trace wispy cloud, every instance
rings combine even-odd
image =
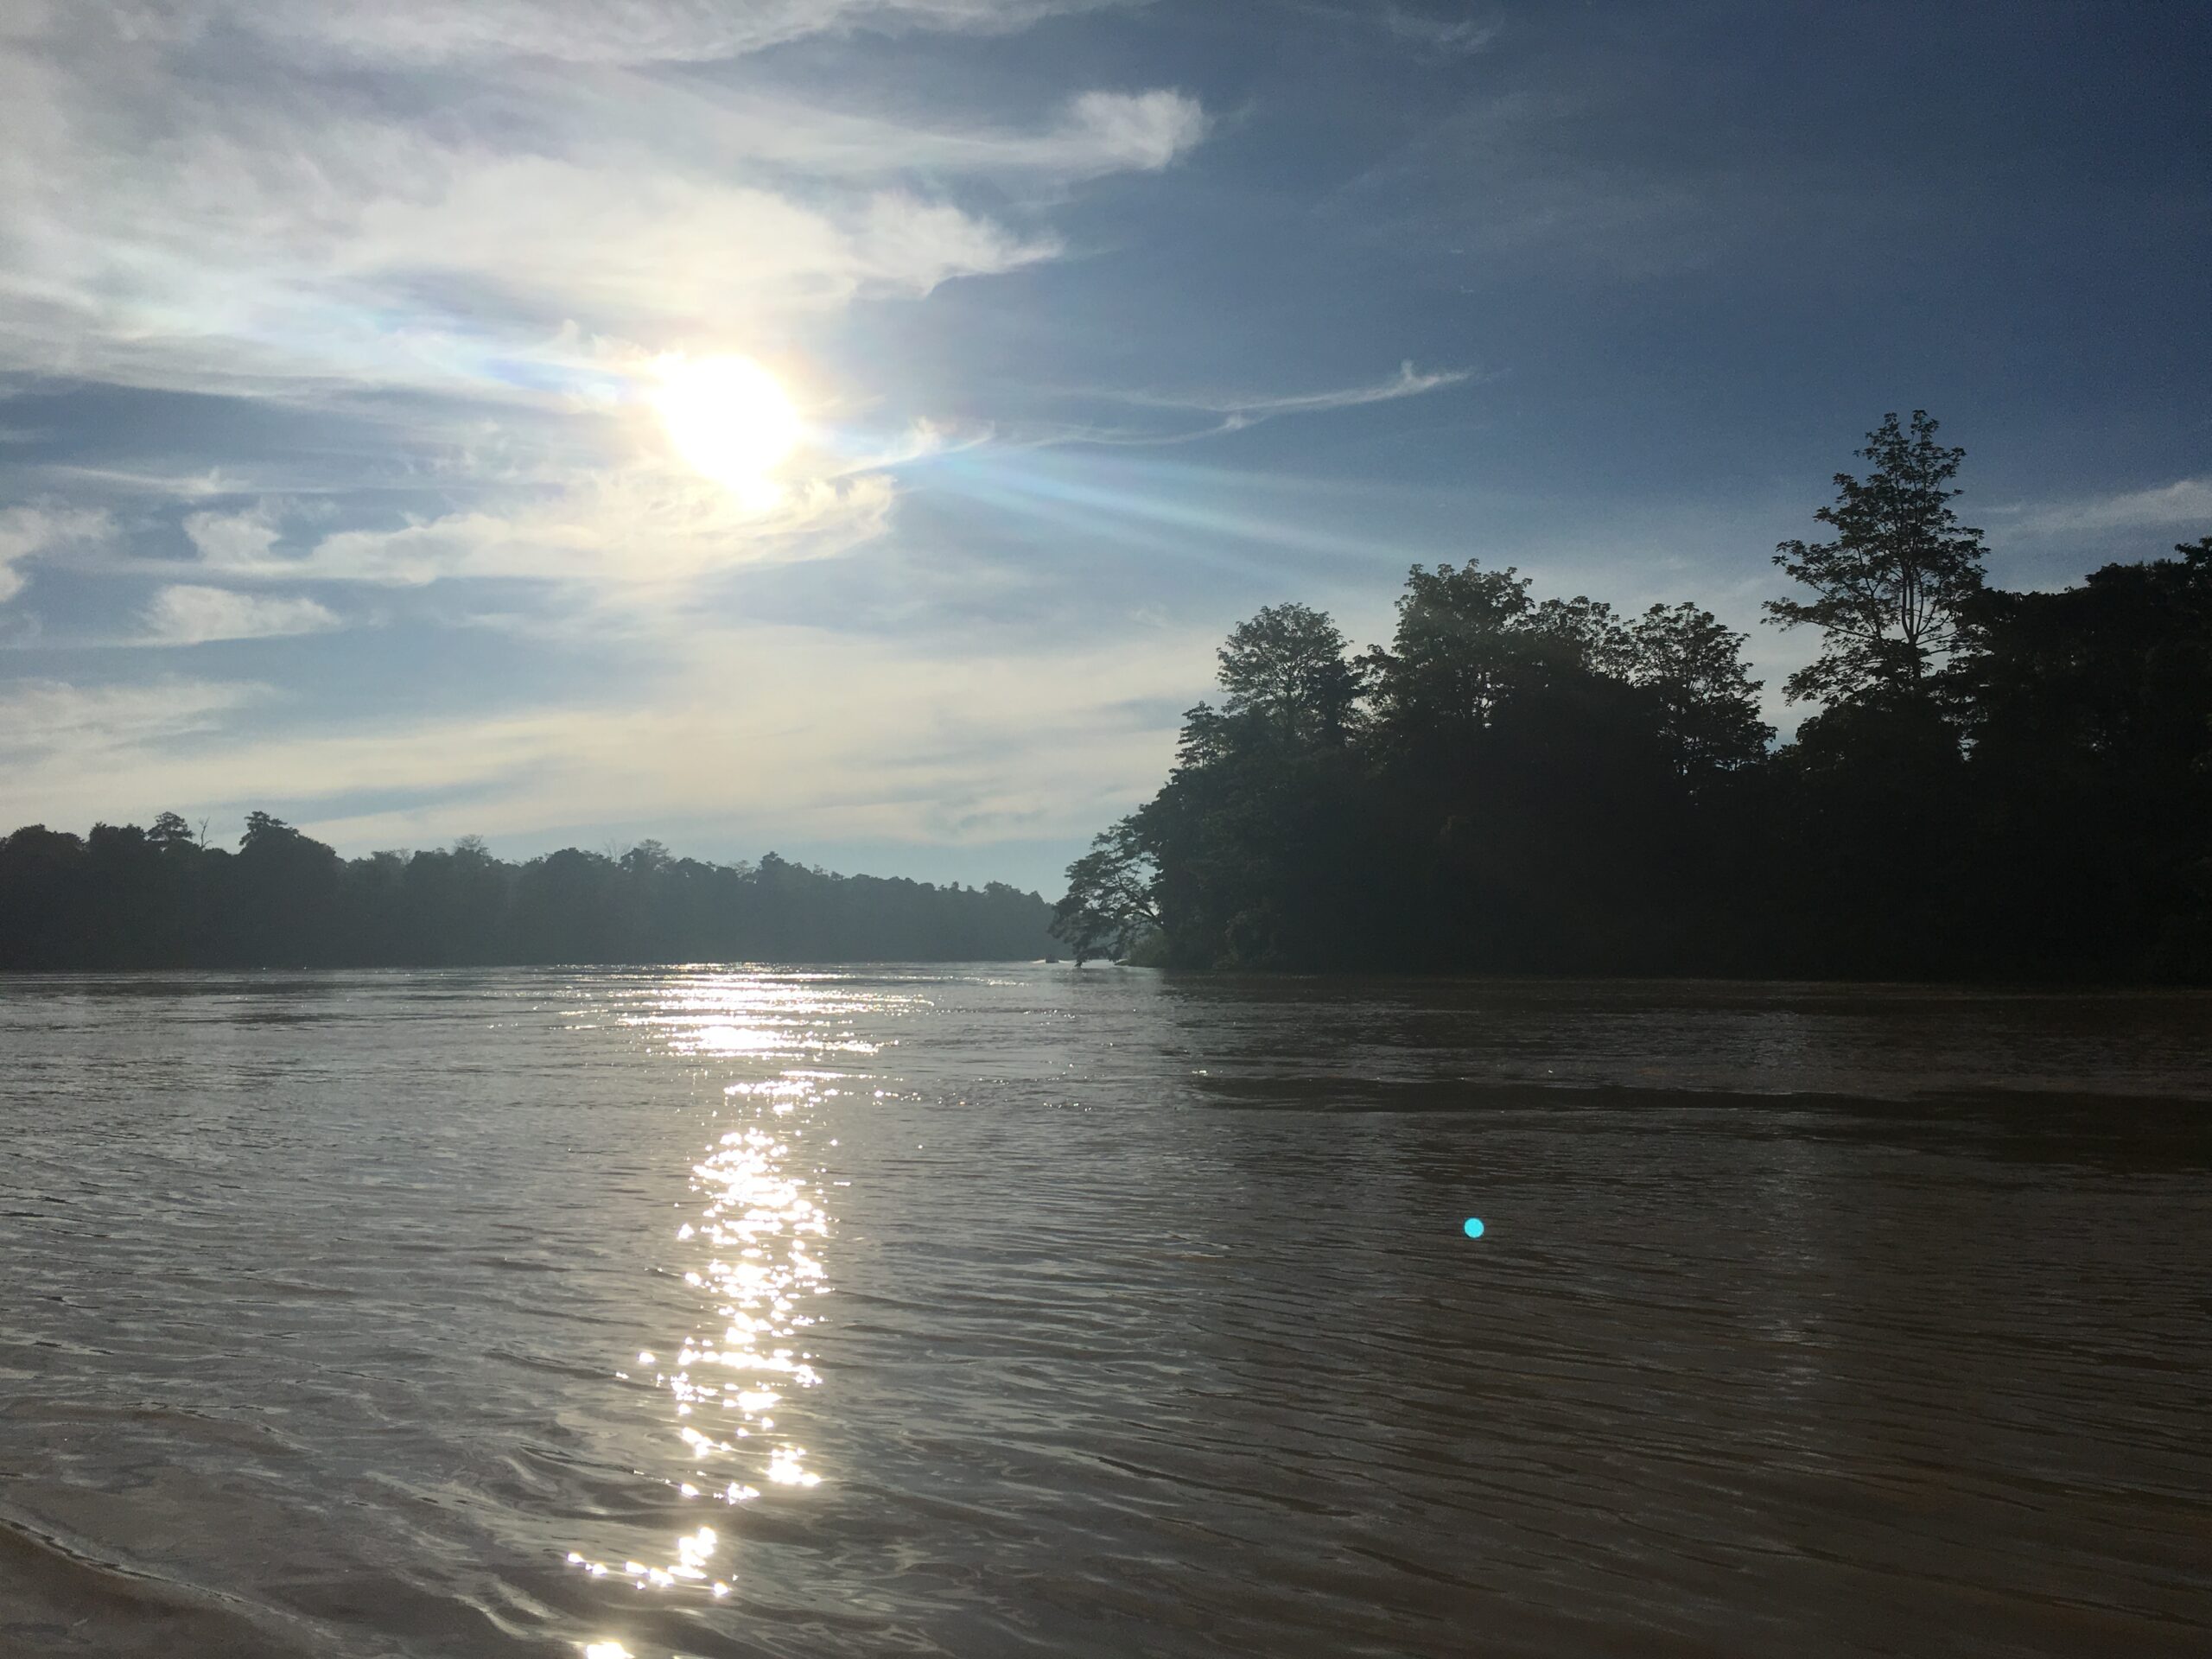
[[[1166,394],[1136,391],[1088,394],[1096,398],[1144,408],[1215,415],[1219,420],[1199,428],[1159,431],[1092,425],[1043,429],[1033,441],[1048,443],[1089,443],[1117,446],[1140,446],[1183,443],[1235,432],[1280,416],[1323,413],[1412,397],[1466,383],[1474,377],[1470,370],[1418,371],[1407,360],[1395,374],[1375,382],[1312,392],[1281,394]]]
[[[108,775],[110,802],[99,810],[111,814],[118,810],[118,756],[151,761],[162,746],[181,737],[219,729],[228,715],[269,696],[268,688],[255,683],[162,678],[149,683],[82,686],[48,678],[0,683],[0,752],[10,763],[0,771],[18,779],[0,791],[17,817],[38,815],[44,797],[38,782],[48,768],[58,766],[81,779]],[[72,822],[58,803],[42,810]]]
[[[1052,122],[1029,130],[969,121],[960,124],[894,121],[876,114],[829,108],[764,88],[735,100],[712,88],[656,88],[648,106],[664,144],[671,130],[721,156],[792,168],[812,177],[851,180],[954,175],[988,178],[1011,188],[1028,179],[1058,187],[1114,173],[1157,171],[1183,159],[1204,140],[1211,123],[1199,100],[1177,89],[1082,92],[1068,101]],[[600,130],[619,133],[640,119],[637,103],[602,98],[594,108]]]
[[[1027,130],[842,112],[756,82],[655,73],[652,63],[737,54],[801,34],[867,28],[1010,28],[1064,6],[974,0],[793,0],[737,7],[664,0],[503,0],[465,6],[414,0],[365,8],[282,0],[251,4],[199,3],[54,8],[23,14],[0,42],[0,368],[162,386],[313,393],[320,388],[401,385],[512,399],[520,383],[509,366],[534,359],[564,325],[645,346],[741,345],[870,296],[922,295],[953,279],[1006,273],[1057,256],[1056,234],[963,194],[966,181],[1025,175],[1051,185],[1167,166],[1201,140],[1207,121],[1196,100],[1172,89],[1077,92],[1049,122]],[[449,79],[433,120],[402,66],[429,61]],[[226,31],[245,31],[270,57],[242,68]]]
[[[1378,0],[1375,3],[1354,6],[1309,3],[1298,8],[1310,15],[1360,29],[1375,31],[1392,41],[1445,60],[1470,56],[1485,50],[1504,29],[1504,18],[1491,9],[1471,14],[1464,6],[1443,10],[1423,10]]]
[[[997,32],[1018,29],[1051,14],[1095,9],[1118,0],[742,0],[742,3],[713,3],[711,0],[384,0],[365,7],[337,0],[187,0],[182,5],[151,5],[142,2],[118,8],[178,33],[197,30],[217,20],[350,59],[429,65],[527,54],[570,62],[627,64],[711,60],[755,52],[812,35],[871,28]]]
[[[2044,503],[2024,503],[1988,510],[1987,516],[2008,533],[2038,537],[2120,530],[2196,526],[2212,531],[2212,478],[2185,478],[2164,486]]]
[[[146,631],[138,642],[156,645],[181,646],[221,641],[298,635],[334,630],[342,626],[340,617],[313,599],[271,597],[202,586],[174,585],[160,589],[148,610]]]
[[[3,603],[22,590],[27,580],[21,567],[36,557],[74,547],[105,543],[113,534],[113,522],[105,511],[19,505],[0,511],[0,603]]]
[[[1108,445],[1112,448],[1182,445],[1238,431],[1281,416],[1325,413],[1426,395],[1476,379],[1474,370],[1416,370],[1411,363],[1399,363],[1397,374],[1323,391],[1258,391],[1255,394],[1177,394],[1169,391],[1089,391],[1081,395],[1101,403],[1121,403],[1141,410],[1169,410],[1220,416],[1203,427],[1177,427],[1165,431],[1085,423],[1081,425],[1041,425],[1012,439],[1025,445]]]
[[[464,577],[582,584],[615,602],[641,603],[711,571],[738,566],[830,556],[881,532],[896,493],[887,474],[866,474],[838,480],[817,480],[791,488],[766,510],[753,511],[720,486],[662,467],[593,474],[543,497],[493,508],[470,508],[385,527],[319,528],[310,518],[293,523],[282,500],[190,515],[184,526],[206,574],[230,580],[363,583],[405,587]],[[285,546],[288,530],[297,530],[296,546]]]
[[[1452,56],[1471,55],[1487,48],[1503,30],[1503,19],[1492,12],[1479,16],[1438,16],[1395,5],[1379,7],[1377,22],[1393,35],[1430,51]]]
[[[728,825],[728,834],[976,842],[1021,834],[1079,837],[1154,782],[1173,744],[1174,714],[1205,690],[1220,619],[1170,593],[1072,640],[995,618],[979,639],[975,572],[956,558],[864,601],[888,620],[861,629],[823,561],[868,544],[870,576],[931,564],[928,528],[890,542],[909,471],[934,458],[940,478],[1010,462],[1026,531],[1035,511],[1080,515],[1108,544],[1215,540],[1257,569],[1297,556],[1372,555],[1389,537],[1108,499],[1085,470],[1108,456],[992,454],[1034,441],[1030,376],[1086,376],[1049,349],[1011,381],[1005,404],[975,407],[924,353],[906,349],[921,297],[948,286],[999,282],[1049,304],[1049,283],[1024,275],[1114,238],[1126,205],[1077,214],[1080,193],[1110,176],[1156,179],[1205,152],[1207,108],[1174,81],[1195,60],[1160,78],[1103,85],[1078,60],[1059,86],[1033,76],[995,103],[965,69],[891,62],[865,36],[919,31],[988,33],[1091,7],[1090,0],[0,0],[0,391],[41,384],[8,426],[49,417],[98,441],[53,442],[3,459],[35,504],[0,511],[0,599],[48,652],[95,642],[119,683],[218,642],[331,632],[374,607],[375,637],[333,636],[347,664],[386,664],[407,699],[364,702],[353,673],[270,687],[172,677],[132,683],[0,683],[0,824],[279,804],[349,846],[438,841],[463,830],[527,836],[619,799],[634,818]],[[772,505],[748,504],[683,468],[650,404],[663,354],[760,356],[791,390],[810,435]],[[1404,366],[1351,385],[1070,400],[1058,407],[1153,431],[1070,431],[1060,441],[1177,442],[1267,422],[1430,396],[1472,377]],[[442,648],[438,631],[491,620],[479,652]],[[983,352],[1002,351],[1036,316],[1012,305]],[[1334,371],[1258,368],[1261,384],[1325,381]],[[950,382],[943,418],[909,386]],[[43,563],[70,563],[69,581],[27,586]],[[1007,558],[1044,588],[1045,559]]]
[[[1166,632],[1071,651],[1056,642],[1020,655],[968,659],[797,629],[749,626],[703,630],[677,650],[664,675],[613,708],[586,702],[421,718],[274,728],[257,686],[172,680],[137,687],[81,687],[45,681],[0,688],[0,821],[79,824],[174,808],[195,814],[281,803],[346,849],[438,842],[460,833],[524,834],[575,820],[580,802],[620,800],[625,815],[661,823],[711,819],[741,835],[950,843],[986,842],[1015,824],[1026,834],[1085,835],[1102,804],[1140,794],[1173,752],[1174,716],[1131,720],[1133,692],[1166,710],[1188,706],[1211,669],[1211,632]],[[364,806],[379,794],[416,804]]]
[[[1197,100],[1179,92],[1159,90],[1133,95],[1096,92],[1083,94],[1071,104],[1064,140],[1077,155],[1096,157],[1091,165],[1111,161],[1114,169],[1155,170],[1166,167],[1195,147],[1205,135],[1208,121]],[[1075,171],[1074,156],[1058,161],[1062,171]]]
[[[1204,140],[1209,120],[1196,98],[1173,88],[1071,89],[1041,111],[1001,117],[877,99],[842,110],[746,56],[810,34],[1009,30],[1093,0],[497,0],[456,7],[440,0],[128,0],[98,7],[0,3],[0,382],[43,378],[220,397],[343,423],[343,436],[271,454],[266,444],[40,462],[27,474],[67,505],[0,513],[0,602],[24,589],[25,571],[108,522],[79,502],[109,503],[149,539],[165,540],[163,505],[184,507],[191,574],[139,601],[137,643],[154,647],[328,628],[339,615],[320,601],[238,592],[257,582],[423,585],[459,578],[549,584],[572,615],[678,623],[685,587],[738,567],[832,557],[884,533],[898,497],[891,470],[949,446],[950,428],[896,414],[880,423],[903,438],[829,428],[837,398],[806,396],[806,343],[857,302],[916,299],[948,283],[1013,273],[1061,256],[1051,213],[1082,181],[1171,167]],[[764,512],[675,465],[646,397],[663,353],[766,353],[823,431]],[[81,571],[149,585],[184,573],[119,546]],[[18,639],[86,638],[19,610],[10,626]]]
[[[1471,370],[1417,371],[1409,360],[1402,364],[1397,372],[1376,382],[1306,393],[1173,397],[1142,394],[1130,395],[1126,400],[1158,406],[1209,410],[1231,416],[1261,418],[1284,414],[1319,412],[1392,401],[1460,384],[1471,378]]]

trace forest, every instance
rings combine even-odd
[[[378,853],[350,860],[265,812],[251,813],[237,851],[208,845],[178,813],[162,813],[150,827],[99,824],[86,837],[30,825],[0,841],[0,970],[488,964],[1033,959],[1056,949],[1046,932],[1051,912],[1041,897],[994,882],[981,889],[829,874],[767,855],[757,864],[722,865],[674,857],[657,842],[645,841],[619,857],[569,849],[516,864],[495,858],[473,836],[443,850]]]
[[[1516,572],[1468,563],[1411,569],[1390,644],[1356,654],[1327,614],[1296,602],[1268,607],[1233,632],[1219,652],[1219,699],[1189,710],[1165,785],[1073,863],[1052,926],[1076,955],[1208,968],[2200,982],[2212,979],[2212,536],[2139,563],[2109,564],[2059,592],[2005,592],[1986,583],[1982,538],[1952,507],[1963,455],[1918,411],[1884,419],[1816,517],[1830,539],[1783,543],[1774,559],[1795,588],[1765,604],[1767,623],[1816,634],[1820,652],[1783,688],[1813,708],[1789,742],[1777,744],[1742,652],[1747,639],[1688,601],[1624,617],[1589,597],[1539,597]]]

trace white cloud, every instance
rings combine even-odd
[[[282,533],[276,503],[264,501],[245,510],[207,512],[192,515],[183,522],[187,535],[209,568],[219,571],[252,574],[275,562],[271,550]]]
[[[734,834],[939,843],[988,842],[996,824],[1020,823],[1025,835],[1082,836],[1154,787],[1173,750],[1173,720],[1132,721],[1128,701],[1148,697],[1177,709],[1198,694],[1211,666],[1211,633],[1166,632],[995,658],[939,656],[873,639],[785,627],[705,628],[671,649],[667,673],[658,683],[626,688],[619,704],[540,706],[498,714],[270,732],[265,719],[210,731],[255,699],[256,688],[170,682],[156,687],[85,690],[54,684],[0,690],[0,734],[35,726],[48,734],[0,768],[0,821],[82,824],[170,805],[195,811],[307,800],[357,800],[362,794],[467,792],[458,804],[302,818],[303,826],[349,849],[446,841],[457,833],[523,834],[574,821],[587,804],[620,801],[626,816],[670,823],[711,817]]]
[[[1089,155],[1088,165],[1102,171],[1125,168],[1158,171],[1198,144],[1206,130],[1206,118],[1198,101],[1176,91],[1157,90],[1133,95],[1096,92],[1084,94],[1072,104],[1068,130],[1075,154],[1063,156],[1061,165],[1071,169],[1086,164],[1076,159],[1077,155]]]
[[[104,542],[112,534],[112,522],[104,512],[29,506],[0,509],[0,604],[20,593],[27,580],[17,567],[33,558],[79,545]]]
[[[741,564],[791,562],[832,556],[882,532],[896,493],[887,475],[869,473],[841,480],[817,479],[788,488],[772,507],[756,512],[717,485],[644,466],[587,478],[548,497],[498,511],[470,509],[385,528],[349,528],[322,535],[298,554],[280,551],[283,505],[266,501],[245,510],[193,514],[184,524],[206,573],[230,579],[359,582],[408,587],[461,577],[573,582],[598,588],[610,603],[657,597],[701,575]]]
[[[1409,360],[1402,364],[1397,373],[1381,381],[1310,393],[1255,396],[1193,402],[1181,406],[1209,409],[1232,416],[1251,420],[1284,414],[1321,412],[1415,397],[1469,380],[1471,372],[1461,370],[1417,372]]]
[[[31,679],[0,683],[0,754],[10,758],[0,794],[14,812],[10,823],[46,811],[60,823],[76,821],[65,802],[47,807],[39,780],[55,769],[82,780],[105,776],[110,797],[124,774],[118,770],[119,756],[152,762],[177,738],[218,729],[226,716],[267,695],[266,688],[250,683],[162,679],[149,684],[80,687],[66,682]],[[112,799],[92,816],[111,815],[123,806]]]
[[[417,63],[534,56],[575,62],[641,63],[722,59],[760,50],[811,35],[864,28],[985,31],[1012,30],[1054,13],[1092,9],[1115,0],[381,0],[371,6],[344,0],[186,0],[160,7],[158,15],[197,24],[219,17],[268,36],[323,48],[351,58]]]
[[[2191,478],[2151,488],[2037,504],[2022,504],[1994,510],[1992,514],[2008,532],[2035,537],[2075,532],[2197,525],[2212,531],[2212,478]]]
[[[1032,129],[979,121],[969,116],[951,122],[828,106],[748,79],[741,92],[716,83],[610,73],[563,117],[592,130],[595,153],[683,157],[708,172],[725,171],[732,162],[790,170],[811,179],[840,181],[954,176],[988,178],[1007,188],[1030,180],[1057,187],[1116,172],[1157,170],[1180,159],[1203,140],[1210,123],[1199,101],[1180,91],[1084,92],[1069,100],[1054,120]]]
[[[858,301],[921,296],[947,282],[1020,271],[1062,251],[1040,209],[1076,181],[1168,166],[1201,140],[1207,120],[1197,100],[1173,90],[1078,91],[1044,119],[1012,124],[914,108],[845,113],[778,87],[772,67],[731,65],[710,76],[652,66],[745,53],[798,35],[867,29],[1010,29],[1086,0],[382,0],[373,7],[304,0],[153,0],[31,10],[0,0],[12,27],[0,35],[0,370],[307,404],[343,399],[359,448],[195,477],[152,463],[131,470],[48,467],[54,485],[89,496],[340,492],[391,484],[412,493],[415,518],[365,527],[265,505],[195,513],[186,524],[209,583],[273,580],[418,584],[453,576],[547,579],[591,587],[613,605],[734,564],[824,556],[882,532],[896,494],[890,479],[854,461],[865,434],[806,459],[775,512],[754,514],[670,466],[639,391],[661,353],[805,348],[806,334]],[[278,613],[207,587],[151,620],[164,642],[277,626]],[[0,600],[21,589],[22,563],[55,545],[50,524],[0,518]],[[434,398],[370,405],[355,393],[430,393]],[[424,105],[424,65],[435,62],[436,100]]]
[[[140,643],[156,645],[188,645],[216,641],[288,636],[328,631],[341,626],[340,618],[312,599],[268,597],[201,586],[174,585],[161,589],[149,607],[146,632]]]
[[[1091,91],[1072,98],[1052,124],[1032,130],[977,124],[938,125],[897,122],[769,97],[706,100],[695,97],[685,112],[699,135],[723,151],[797,168],[820,178],[950,173],[1009,179],[1034,176],[1058,185],[1123,171],[1157,171],[1181,159],[1203,140],[1210,123],[1198,100],[1178,90],[1156,89],[1138,92]]]
[[[951,279],[1007,272],[1054,256],[1058,243],[900,188],[847,190],[810,200],[636,156],[605,162],[456,150],[404,133],[340,125],[317,133],[270,134],[275,154],[201,137],[168,154],[158,145],[123,172],[120,157],[100,158],[106,180],[86,180],[83,156],[61,156],[35,185],[1,179],[0,366],[190,386],[415,385],[505,400],[518,395],[499,359],[529,355],[560,319],[666,345],[747,340],[868,295],[921,295]],[[427,291],[475,294],[481,315],[464,330]]]
[[[381,194],[361,208],[347,245],[334,256],[331,276],[371,284],[425,271],[474,281],[531,300],[550,313],[632,334],[712,334],[753,320],[837,307],[864,293],[922,294],[954,277],[1004,272],[1052,256],[1052,240],[1023,237],[952,206],[896,191],[871,192],[829,209],[807,207],[765,189],[529,156],[476,162],[454,171],[438,188]]]
[[[999,658],[791,629],[719,627],[698,601],[701,579],[740,565],[828,556],[885,531],[898,491],[862,433],[798,459],[781,501],[760,512],[673,465],[639,391],[641,368],[664,352],[773,353],[804,412],[868,406],[883,386],[804,396],[809,345],[843,308],[1026,270],[1063,252],[1050,213],[1082,181],[1172,167],[1204,138],[1206,112],[1188,93],[1160,89],[1046,91],[1041,115],[934,108],[903,79],[855,111],[823,107],[783,84],[775,58],[679,70],[822,31],[1009,29],[1090,0],[112,0],[98,5],[0,0],[0,369],[345,408],[291,450],[257,440],[78,470],[80,499],[132,496],[125,517],[161,536],[160,496],[181,503],[196,563],[150,600],[139,643],[173,645],[331,628],[339,607],[258,583],[557,582],[567,626],[609,620],[652,635],[664,677],[597,688],[586,668],[570,704],[399,723],[374,709],[265,706],[266,688],[179,680],[136,686],[0,683],[0,818],[81,823],[165,807],[470,791],[463,828],[514,832],[575,819],[579,802],[611,801],[671,821],[702,815],[834,838],[963,839],[1008,823],[1086,834],[1107,791],[1148,790],[1172,750],[1172,731],[1135,731],[1112,705],[1155,690],[1179,708],[1211,668],[1211,639]],[[98,515],[18,507],[0,514],[0,599],[21,588],[24,564],[105,531]],[[428,809],[374,817],[378,837],[442,838]],[[362,520],[384,488],[415,515]],[[904,454],[949,441],[919,428]],[[221,449],[221,475],[188,470]]]
[[[546,63],[540,49],[601,58],[594,37],[651,43],[643,57],[722,55],[732,38],[886,22],[933,27],[1010,26],[1054,8],[957,0],[775,6],[509,0],[505,5],[385,3],[375,6],[170,4],[73,11],[31,50],[0,46],[0,367],[201,390],[405,385],[512,399],[518,389],[503,367],[563,321],[666,347],[747,342],[869,295],[921,295],[951,279],[1006,273],[1057,255],[1058,238],[958,200],[962,180],[1024,174],[1052,184],[1167,165],[1199,140],[1206,122],[1198,103],[1179,92],[1085,92],[1035,131],[847,114],[757,85]],[[263,73],[244,80],[194,42],[218,14],[285,42],[315,41],[402,57],[459,55],[435,120],[348,79]]]
[[[1132,392],[1090,394],[1141,407],[1200,412],[1220,416],[1217,424],[1165,433],[1090,427],[1046,432],[1039,441],[1054,443],[1091,443],[1122,446],[1183,443],[1239,430],[1281,416],[1321,413],[1412,397],[1465,383],[1473,378],[1471,370],[1417,371],[1408,361],[1402,364],[1397,373],[1379,381],[1307,393],[1185,396]]]

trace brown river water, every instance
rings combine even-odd
[[[0,1655],[285,1656],[1966,1655],[2212,1654],[2212,998],[1711,984],[1196,979],[1048,966],[67,976],[0,980]]]

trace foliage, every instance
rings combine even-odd
[[[1785,628],[1811,624],[1823,630],[1822,654],[1784,683],[1789,697],[1837,700],[1918,690],[1940,658],[1956,643],[1966,611],[1982,588],[1984,553],[1978,530],[1959,524],[1948,502],[1960,493],[1947,486],[1958,472],[1965,451],[1936,443],[1937,423],[1923,410],[1914,410],[1908,432],[1891,412],[1857,454],[1876,464],[1867,479],[1836,474],[1837,502],[1814,515],[1839,531],[1834,542],[1810,544],[1797,539],[1780,543],[1773,561],[1816,596],[1808,601],[1786,598],[1767,601],[1768,620]]]
[[[1092,850],[1068,868],[1069,891],[1053,909],[1050,931],[1070,946],[1078,966],[1100,955],[1116,959],[1127,957],[1137,942],[1160,929],[1160,915],[1154,891],[1158,875],[1141,844],[1135,821],[1127,818],[1096,837]]]
[[[1348,721],[1360,690],[1359,671],[1344,659],[1345,640],[1331,619],[1309,607],[1293,603],[1266,607],[1232,632],[1218,653],[1220,681],[1227,715],[1265,723],[1294,743],[1341,743],[1348,734]]]
[[[1034,958],[1049,951],[1049,909],[1039,897],[995,882],[979,889],[824,874],[766,855],[757,867],[718,865],[674,856],[657,842],[643,842],[619,858],[569,849],[518,864],[497,860],[475,836],[439,851],[378,853],[349,861],[278,818],[255,811],[237,852],[204,846],[179,814],[162,813],[151,828],[98,824],[85,838],[32,825],[0,840],[0,969],[131,968]]]
[[[1691,778],[1738,770],[1764,760],[1775,734],[1758,715],[1761,683],[1751,679],[1740,655],[1747,637],[1728,630],[1712,613],[1686,601],[1673,607],[1654,604],[1627,632],[1626,677],[1656,700],[1659,728],[1677,770]]]
[[[1868,440],[1872,477],[1839,480],[1835,543],[1786,548],[1785,566],[1819,595],[1769,608],[1825,630],[1826,653],[1791,686],[1827,703],[1777,749],[1736,632],[1697,604],[1655,605],[1630,621],[1591,598],[1537,599],[1527,577],[1470,563],[1409,571],[1391,642],[1351,659],[1333,622],[1307,607],[1273,606],[1236,631],[1221,653],[1223,698],[1186,715],[1176,764],[1160,791],[1076,861],[1053,926],[1081,957],[1109,952],[1196,967],[1838,976],[2052,976],[2212,979],[2212,537],[2152,563],[2110,566],[2060,594],[1999,594],[1981,587],[1978,532],[1957,526],[1948,506],[1961,453],[1934,445],[1935,423],[1916,412],[1907,431],[1892,417]]]
[[[1484,572],[1471,560],[1458,569],[1446,563],[1432,571],[1413,566],[1398,604],[1398,623],[1391,651],[1373,650],[1367,658],[1374,676],[1376,711],[1383,726],[1405,739],[1440,736],[1485,726],[1526,653],[1517,648],[1529,632],[1529,581],[1513,569]]]
[[[2177,558],[2102,567],[2078,587],[2051,593],[1988,593],[1973,611],[1967,645],[1955,673],[1974,772],[1988,780],[1991,889],[1974,925],[2018,958],[2041,967],[2140,958],[2147,973],[2212,979],[2212,536],[2176,548]]]

